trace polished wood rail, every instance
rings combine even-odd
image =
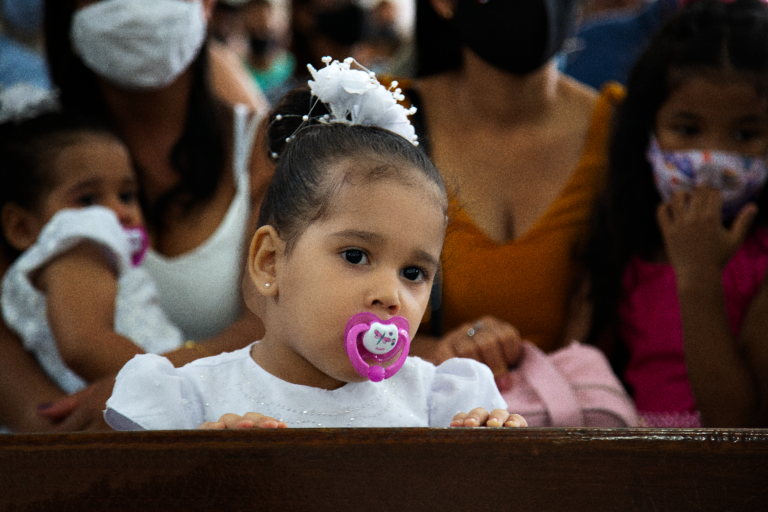
[[[0,435],[0,510],[82,511],[87,510],[203,510],[215,512],[248,510],[355,511],[459,510],[528,511],[768,511],[768,429],[289,429],[277,431],[177,431],[133,433]]]

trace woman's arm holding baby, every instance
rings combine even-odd
[[[39,432],[52,430],[54,422],[37,414],[39,408],[65,396],[64,392],[57,387],[45,374],[32,356],[24,350],[20,340],[0,320],[0,424],[18,432]]]
[[[50,430],[55,425],[53,421],[38,415],[39,408],[65,396],[64,392],[57,387],[46,375],[35,360],[23,347],[20,339],[0,320],[0,424],[18,432],[38,432]],[[4,275],[10,265],[9,259],[0,248],[0,279]]]
[[[116,375],[123,366],[136,355],[145,351],[128,338],[115,332],[114,322],[118,281],[115,269],[96,245],[83,242],[52,261],[40,270],[36,279],[36,285],[46,294],[48,319],[62,358],[71,369],[88,382],[92,382]],[[228,341],[206,343],[207,351],[182,348],[163,354],[176,366],[182,366],[204,355],[218,353],[212,350],[220,344],[228,349]]]
[[[129,339],[115,332],[114,324],[117,290],[117,277],[115,268],[107,259],[99,247],[90,243],[82,243],[53,260],[39,271],[34,283],[46,295],[48,320],[62,358],[69,367],[86,381],[91,382],[118,372],[127,361],[144,351]]]

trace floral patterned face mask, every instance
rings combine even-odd
[[[674,193],[679,191],[692,192],[696,186],[708,185],[720,191],[722,200],[722,215],[724,220],[732,218],[750,201],[760,193],[768,177],[767,164],[768,157],[754,157],[732,152],[708,150],[662,151],[655,136],[651,135],[650,143],[646,156],[653,169],[654,181],[663,201],[668,202]]]

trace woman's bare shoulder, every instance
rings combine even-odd
[[[599,92],[590,86],[583,83],[565,74],[561,74],[559,81],[559,89],[562,100],[572,108],[578,110],[587,115],[589,115],[594,110],[599,98]]]

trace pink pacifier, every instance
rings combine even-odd
[[[125,232],[127,236],[131,252],[131,261],[133,266],[138,266],[143,261],[149,246],[149,238],[145,229],[141,226],[130,228],[124,228]]]
[[[353,316],[347,324],[344,336],[345,348],[352,365],[360,375],[369,379],[373,382],[378,382],[391,377],[402,367],[407,357],[410,345],[408,321],[402,317],[394,317],[386,321],[381,320],[377,315],[367,312],[362,312]],[[377,365],[369,365],[363,359],[372,359],[377,362],[388,362],[398,355],[399,351],[400,355],[396,362],[387,368]]]

